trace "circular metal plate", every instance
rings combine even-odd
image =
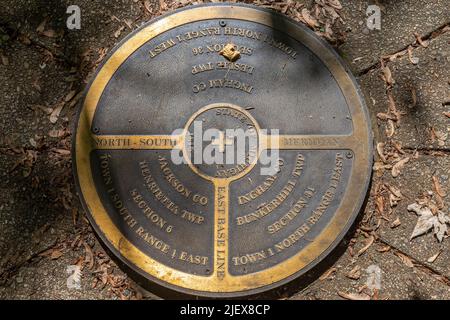
[[[183,293],[214,297],[244,296],[273,288],[302,275],[327,255],[347,232],[361,207],[368,187],[371,164],[371,135],[367,111],[354,80],[333,50],[312,32],[283,16],[256,7],[219,4],[193,7],[167,15],[143,27],[124,40],[110,55],[89,86],[77,123],[74,145],[75,174],[81,198],[96,231],[115,255],[149,281]],[[224,156],[242,149],[244,161],[234,163]],[[243,146],[229,132],[247,133]],[[209,151],[218,158],[201,158]]]

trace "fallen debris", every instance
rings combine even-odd
[[[435,191],[440,197],[446,197],[446,193],[443,190],[440,184],[439,179],[435,176],[432,177],[432,178]]]
[[[401,174],[401,170],[402,170],[404,166],[410,159],[411,158],[407,157],[405,158],[400,160],[396,163],[394,164],[392,168],[391,173],[394,178],[399,176]]]
[[[397,216],[397,219],[392,222],[390,226],[392,229],[393,229],[401,225],[401,222],[399,218]]]
[[[345,299],[350,300],[370,300],[371,298],[368,294],[362,293],[347,293],[340,291],[339,290],[338,295]]]
[[[419,63],[419,58],[415,57],[413,57],[413,47],[411,46],[409,46],[407,50],[408,50],[408,58],[411,63],[415,65]]]
[[[391,246],[387,245],[384,246],[376,249],[378,252],[383,253],[387,252],[391,250]]]
[[[324,280],[329,279],[330,279],[334,278],[333,274],[337,272],[337,268],[334,267],[329,269],[318,279],[322,281]]]
[[[61,112],[65,104],[64,102],[61,102],[57,104],[50,115],[49,119],[52,124],[55,124],[58,120]]]
[[[0,51],[0,55],[1,61],[4,66],[8,66],[9,65],[9,61],[8,57],[7,57],[2,53]]]
[[[429,42],[427,41],[422,40],[421,36],[417,33],[414,33],[415,39],[416,37],[416,42],[421,46],[425,48],[427,48],[429,44]]]
[[[437,141],[439,146],[445,146],[445,143],[448,137],[448,133],[443,132],[435,129],[432,127],[431,128],[431,139],[432,143],[433,143]]]
[[[378,154],[381,160],[385,163],[387,162],[386,156],[384,155],[384,151],[385,143],[379,142],[376,147],[377,151]]]
[[[439,256],[442,252],[442,250],[439,251],[435,254],[429,258],[427,260],[428,263],[434,263]]]
[[[422,235],[433,229],[434,234],[439,242],[443,242],[444,236],[448,234],[447,224],[450,224],[450,218],[447,214],[442,211],[437,211],[435,215],[428,206],[423,206],[417,203],[413,203],[408,206],[407,209],[409,211],[415,212],[419,217],[416,225],[410,238],[411,240],[418,236]]]
[[[397,252],[394,252],[396,256],[398,256],[403,263],[407,266],[411,268],[415,267],[414,266],[414,264],[411,258],[404,254],[400,252],[396,251]]]
[[[395,83],[395,81],[393,77],[392,78],[392,73],[389,67],[385,64],[383,58],[381,61],[381,68],[382,74],[381,76],[388,88],[391,88]]]
[[[364,247],[359,250],[357,254],[357,257],[361,256],[363,253],[367,251],[374,242],[375,241],[375,237],[372,235],[370,235],[367,241],[367,242]]]
[[[346,277],[353,280],[357,280],[360,279],[361,275],[361,267],[357,265],[351,271],[346,274]]]
[[[392,207],[397,206],[398,202],[402,200],[403,198],[403,196],[400,190],[390,185],[386,184],[386,186],[389,191],[389,201],[390,207]]]

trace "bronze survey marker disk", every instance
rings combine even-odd
[[[371,164],[371,135],[366,108],[354,80],[334,51],[311,31],[281,15],[253,7],[220,4],[194,7],[163,16],[130,35],[112,52],[93,80],[87,92],[77,124],[74,147],[75,172],[81,197],[95,230],[116,256],[149,281],[183,293],[215,297],[243,296],[274,288],[303,274],[327,255],[343,237],[361,208],[368,186]],[[200,146],[200,154],[213,146],[216,155],[223,156],[238,148],[236,139],[228,134],[228,129],[247,130],[257,147],[245,147],[245,161],[238,164],[217,164],[202,159],[193,161],[194,145]],[[270,163],[279,164],[278,169],[267,175],[260,171]],[[209,141],[205,135],[208,128],[220,133]],[[261,161],[277,153],[275,162]],[[195,125],[201,124],[200,136],[195,134]]]

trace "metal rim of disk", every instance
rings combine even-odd
[[[370,180],[372,161],[372,137],[369,117],[364,101],[354,78],[339,57],[330,46],[305,27],[286,17],[268,10],[246,5],[213,4],[209,5],[194,6],[178,10],[150,22],[128,36],[111,52],[97,72],[87,90],[76,124],[73,145],[74,172],[78,192],[91,223],[99,236],[113,254],[142,277],[165,288],[186,294],[208,297],[236,297],[256,294],[278,287],[295,279],[304,274],[327,256],[342,239],[354,221],[363,204]],[[295,147],[283,146],[287,149],[296,149],[343,150],[344,158],[352,158],[352,163],[345,189],[336,211],[332,213],[329,221],[310,243],[288,258],[268,268],[252,273],[236,276],[227,273],[224,277],[217,277],[214,269],[211,275],[205,276],[181,271],[157,261],[134,245],[114,224],[101,200],[93,178],[90,155],[95,148],[94,140],[101,135],[92,126],[98,103],[110,81],[127,58],[152,39],[178,27],[204,20],[217,21],[218,25],[226,21],[253,23],[273,29],[288,36],[307,48],[324,64],[338,84],[349,110],[352,132],[348,135],[290,135],[283,138],[298,138],[302,141],[319,141],[317,146],[302,145]],[[220,187],[228,187],[234,178],[229,179],[211,179],[216,196]],[[224,101],[223,107],[247,112],[243,107]],[[218,106],[206,104],[197,109],[209,110]],[[193,114],[179,116],[185,117],[186,121],[193,118]],[[218,206],[216,200],[213,205]],[[226,198],[229,202],[228,192]]]

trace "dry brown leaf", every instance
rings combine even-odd
[[[383,79],[386,83],[388,87],[391,87],[394,83],[395,85],[395,80],[393,79],[391,69],[386,65],[384,63],[382,59],[382,77]]]
[[[160,8],[161,11],[165,11],[169,8],[168,7],[164,0],[159,0]]]
[[[132,22],[133,24],[132,20],[128,19],[124,19],[123,21],[130,30],[131,30],[133,29]]]
[[[440,197],[446,197],[446,193],[443,191],[438,178],[435,176],[432,177],[432,178],[435,191]]]
[[[374,242],[375,238],[372,234],[368,239],[366,244],[363,248],[358,251],[357,256],[358,257],[362,255]]]
[[[59,117],[60,114],[64,106],[64,102],[60,102],[53,110],[52,113],[51,113],[49,118],[51,123],[54,124],[58,121]]]
[[[394,164],[392,168],[391,173],[393,177],[397,177],[400,175],[401,171],[406,163],[411,159],[408,157],[407,157],[403,159]]]
[[[402,199],[403,197],[403,196],[400,190],[397,188],[393,186],[389,185],[387,185],[387,187],[391,193],[395,195],[398,198]]]
[[[427,48],[429,44],[428,41],[423,41],[421,37],[418,33],[414,33],[415,38],[416,36],[417,43],[421,46],[425,48]]]
[[[375,198],[375,203],[377,212],[382,215],[384,212],[384,197],[380,195]]]
[[[340,296],[345,299],[350,300],[370,300],[370,296],[364,293],[347,293],[339,291],[338,294]]]
[[[414,268],[414,264],[411,258],[404,254],[399,252],[395,252],[395,255],[397,255],[405,265],[412,268],[413,266]]]
[[[388,245],[386,245],[380,248],[377,248],[376,250],[381,253],[387,252],[392,248]]]
[[[395,125],[393,120],[392,119],[388,119],[387,122],[386,131],[385,129],[386,135],[387,137],[392,138],[395,133]]]
[[[64,136],[66,132],[67,131],[63,130],[59,129],[61,130],[50,130],[48,134],[50,138],[51,137],[54,138],[58,138]]]
[[[435,197],[436,202],[437,206],[438,209],[441,210],[445,207],[445,205],[442,197],[438,194],[436,194]]]
[[[119,18],[114,15],[112,15],[111,18],[113,20],[115,20],[120,23],[121,21]]]
[[[9,64],[9,59],[4,55],[0,53],[0,55],[2,63],[4,66],[8,66]]]
[[[98,56],[98,57],[94,64],[95,67],[98,66],[105,57],[107,55],[108,49],[109,48],[100,48],[97,50]]]
[[[386,59],[392,62],[393,61],[394,61],[398,58],[407,54],[407,50],[403,50],[401,51],[391,55],[383,56],[382,55],[382,59]]]
[[[52,38],[56,37],[56,33],[53,29],[49,29],[44,31],[43,30],[42,35],[43,35],[47,37]]]
[[[401,222],[399,218],[397,216],[397,219],[392,222],[390,226],[391,228],[395,228],[401,225]]]
[[[405,154],[405,153],[402,149],[402,144],[401,142],[393,141],[392,140],[392,145],[396,150],[398,152],[401,154]]]
[[[75,106],[78,102],[82,96],[83,95],[83,91],[81,91],[74,97],[73,97],[68,105],[69,108],[71,108]]]
[[[377,118],[384,121],[389,119],[391,120],[395,120],[393,121],[397,120],[396,117],[387,113],[379,112],[381,113],[377,113]]]
[[[379,142],[376,147],[378,154],[381,160],[385,163],[387,162],[387,160],[384,154],[384,151],[385,143]]]
[[[439,147],[440,146],[444,146],[446,141],[448,137],[448,133],[442,132],[443,131],[435,130],[432,126],[431,128],[431,139],[433,144],[437,139]]]
[[[313,17],[311,15],[308,9],[304,8],[303,8],[301,12],[302,17],[304,20],[311,28],[315,28],[319,26],[319,24],[317,20]]]
[[[397,111],[397,109],[393,95],[391,91],[389,90],[387,94],[387,95],[389,103],[388,109],[389,107],[389,112],[392,114],[394,119],[392,120],[399,121],[400,119],[400,117],[401,113]]]
[[[59,250],[53,250],[50,256],[50,259],[55,260],[59,258],[63,255],[63,252]]]
[[[53,109],[45,106],[39,105],[34,105],[29,108],[33,109],[35,111],[40,110],[47,114],[48,115],[50,115],[53,111]]]
[[[36,29],[36,32],[40,33],[44,32],[47,21],[47,19],[46,19],[42,21]]]
[[[389,185],[387,185],[387,187],[390,193],[389,195],[389,199],[390,207],[393,207],[397,205],[400,200],[402,200],[403,197],[399,189],[396,188]]]
[[[116,38],[120,37],[120,36],[122,32],[125,28],[125,26],[121,26],[114,34],[115,39]]]
[[[361,276],[361,270],[360,266],[356,265],[351,271],[346,274],[346,277],[351,278],[349,279],[358,280]]]
[[[430,137],[431,143],[434,143],[436,140],[437,139],[434,128],[432,126],[430,129]]]
[[[324,5],[323,8],[324,16],[327,18],[331,18],[331,22],[333,23],[337,20],[341,22],[343,22],[343,20],[340,15],[336,10],[340,10],[330,5]]]
[[[72,100],[76,93],[76,90],[73,90],[69,92],[66,96],[64,100],[66,102],[68,102]]]
[[[71,155],[71,151],[66,149],[54,148],[52,148],[51,151],[52,151],[59,154],[66,156],[67,156]]]
[[[31,43],[31,41],[28,36],[24,34],[20,34],[18,38],[20,42],[21,42],[26,45],[30,45]]]
[[[449,118],[450,118],[450,112],[443,112],[443,115]]]
[[[77,224],[78,216],[79,216],[78,209],[74,207],[73,207],[71,211],[72,211],[72,216],[73,224],[75,225]]]
[[[92,289],[95,289],[97,285],[100,280],[98,278],[94,278],[93,282],[91,286]]]
[[[151,16],[153,13],[153,9],[152,11],[151,5],[149,0],[145,0],[144,3],[144,7],[148,14],[149,13]]]
[[[332,42],[334,41],[332,27],[331,29],[331,24],[328,20],[325,24],[324,31],[325,29],[324,36],[325,38]]]
[[[397,206],[398,202],[399,201],[402,199],[395,196],[395,195],[391,193],[389,196],[389,203],[391,208]]]
[[[428,263],[434,263],[439,256],[442,252],[442,250],[439,251],[435,254],[429,258],[427,260]]]
[[[415,65],[419,63],[419,58],[415,57],[413,57],[413,50],[412,46],[409,46],[408,49],[408,58],[411,63]]]
[[[352,246],[349,246],[348,249],[349,254],[352,258],[354,255],[354,251]]]
[[[393,168],[391,167],[393,166],[389,164],[385,164],[381,162],[375,162],[373,166],[373,170],[375,171],[379,171],[389,169]]]
[[[333,276],[331,275],[337,271],[338,270],[334,267],[329,269],[318,279],[322,281],[327,279],[331,276]]]
[[[84,241],[82,242],[85,249],[85,260],[88,264],[88,269],[91,270],[94,266],[95,263],[94,256],[93,252],[90,246]]]
[[[328,5],[334,8],[334,9],[341,10],[343,8],[340,2],[338,1],[340,0],[329,0],[327,1],[327,5]]]

